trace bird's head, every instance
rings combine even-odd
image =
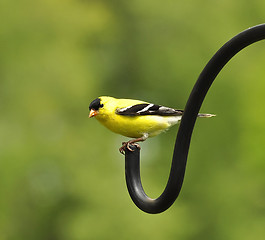
[[[89,118],[93,117],[99,114],[104,105],[101,101],[101,98],[97,98],[91,102],[89,106],[89,112],[90,110],[89,117]]]
[[[113,105],[115,102],[115,98],[104,96],[97,98],[90,103],[89,108],[90,113],[89,114],[89,118],[94,117],[98,117],[98,120],[102,118],[106,118],[107,115],[112,111],[113,111],[115,105]]]

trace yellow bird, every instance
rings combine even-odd
[[[135,145],[140,148],[137,142],[144,141],[149,137],[153,137],[168,129],[170,127],[176,124],[180,121],[183,114],[183,110],[178,110],[171,108],[153,104],[144,101],[129,99],[118,99],[107,96],[101,96],[92,101],[89,106],[89,118],[94,117],[102,124],[110,130],[116,133],[134,139],[122,143],[122,147],[118,149],[123,155],[126,148],[131,151],[130,144]],[[198,117],[202,117],[206,118],[216,116],[212,114],[198,114]]]

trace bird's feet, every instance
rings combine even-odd
[[[123,147],[119,148],[120,153],[124,155],[125,155],[125,150],[126,148],[130,151],[132,152],[136,150],[133,150],[130,146],[130,145],[135,146],[140,149],[141,149],[140,145],[139,144],[134,142],[129,141],[127,142],[122,142],[122,146]]]

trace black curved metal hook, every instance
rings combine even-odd
[[[195,84],[185,107],[183,116],[179,128],[175,144],[170,174],[166,187],[162,194],[156,199],[152,199],[147,196],[144,191],[141,183],[140,170],[140,152],[138,148],[134,147],[135,151],[131,152],[127,150],[125,154],[125,170],[127,187],[130,195],[135,204],[143,211],[149,213],[161,213],[170,207],[174,202],[178,196],[181,189],[184,177],[190,142],[193,130],[201,105],[212,83],[220,71],[231,58],[244,48],[254,43],[265,39],[265,24],[261,24],[248,29],[237,35],[220,48],[204,68]]]

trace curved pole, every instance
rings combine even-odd
[[[169,208],[174,202],[178,196],[181,189],[184,177],[189,147],[193,130],[201,105],[212,83],[220,71],[231,58],[244,48],[258,41],[265,39],[265,24],[261,24],[248,29],[237,35],[220,48],[220,49],[210,60],[203,70],[194,86],[187,102],[179,128],[175,144],[170,174],[165,190],[157,199],[152,199],[147,196],[144,191],[141,183],[140,172],[140,150],[136,148],[134,152],[126,151],[125,160],[125,170],[127,186],[130,195],[135,204],[142,210],[145,212],[154,214],[162,212]]]

